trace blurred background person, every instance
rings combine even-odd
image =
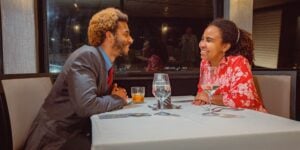
[[[191,27],[187,27],[184,34],[182,35],[180,43],[181,48],[180,53],[181,60],[183,64],[183,65],[192,66],[194,65],[199,51],[198,46],[198,41],[196,36],[193,32],[192,28]]]
[[[176,56],[175,55],[177,47],[176,46],[176,42],[173,34],[170,34],[167,39],[166,44],[166,48],[168,55],[168,62],[176,62],[176,58],[175,58]]]
[[[137,58],[143,61],[147,62],[145,70],[151,72],[162,70],[168,61],[168,55],[166,49],[166,48],[160,40],[155,39],[151,39],[149,40],[145,40],[142,51],[143,55],[141,56],[137,56]]]

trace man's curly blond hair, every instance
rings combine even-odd
[[[119,10],[115,8],[106,8],[93,15],[89,23],[88,32],[88,41],[90,45],[95,46],[100,46],[103,42],[105,38],[105,33],[108,31],[115,33],[116,30],[118,26],[118,22],[121,21],[129,22],[128,21],[128,16]]]

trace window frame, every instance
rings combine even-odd
[[[40,1],[36,0],[36,10],[35,8],[37,16],[38,23],[37,21],[38,31],[38,37],[37,41],[39,66],[38,71],[40,73],[50,73],[49,68],[50,63],[49,62],[49,58],[48,39],[49,39],[48,34],[47,23],[48,25],[47,12],[47,4],[47,0]],[[223,9],[224,0],[213,0],[212,5],[213,3],[213,18],[218,18],[223,17],[224,14]],[[144,71],[140,71],[142,72],[141,74],[129,73],[118,73],[118,76],[124,76],[122,77],[131,76],[134,74],[138,76],[152,75],[154,73],[152,72],[144,73]],[[124,0],[120,0],[120,5],[119,9],[124,11]],[[167,72],[171,74],[174,73],[176,74],[177,71],[161,71],[163,72]],[[192,74],[198,73],[198,71],[194,72],[193,70],[191,73]],[[183,77],[186,74],[182,74]],[[57,73],[53,73],[51,74],[55,74]]]

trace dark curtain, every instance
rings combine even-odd
[[[2,19],[1,15],[2,17],[1,8],[1,0],[0,3],[0,33],[1,31],[0,40],[0,75],[1,75],[5,74],[2,72],[4,72],[3,65],[3,53],[2,38]]]

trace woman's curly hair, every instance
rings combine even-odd
[[[108,31],[115,33],[118,26],[118,22],[121,21],[128,22],[128,16],[119,10],[115,8],[106,8],[93,15],[89,23],[88,32],[88,41],[90,45],[95,46],[100,46],[103,42],[105,38],[105,33]]]
[[[231,46],[229,50],[225,52],[225,58],[226,56],[235,55],[240,55],[244,56],[248,60],[251,65],[253,64],[253,60],[254,54],[253,55],[254,46],[252,38],[250,33],[244,30],[238,28],[235,23],[229,20],[221,19],[215,19],[214,21],[209,24],[210,25],[212,25],[218,27],[221,32],[221,35],[223,43],[229,43],[232,45]]]

